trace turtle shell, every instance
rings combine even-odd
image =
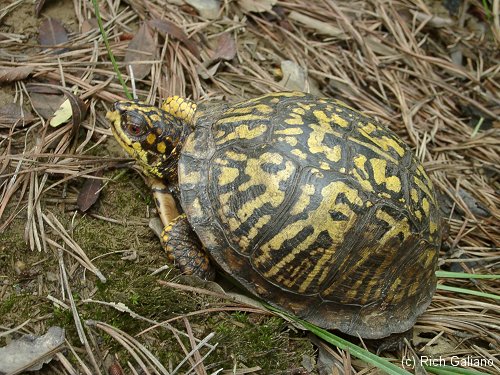
[[[198,113],[194,130],[183,147],[179,163],[179,184],[181,204],[192,226],[216,264],[248,290],[265,301],[326,329],[338,329],[348,334],[369,338],[378,338],[408,330],[429,304],[436,287],[435,272],[441,238],[438,211],[433,185],[422,167],[409,148],[396,134],[337,100],[321,99],[299,92],[276,93]]]

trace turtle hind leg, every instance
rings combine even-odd
[[[165,227],[161,236],[161,241],[164,248],[166,250],[168,259],[184,274],[189,275],[195,275],[206,280],[213,280],[215,276],[215,270],[204,248],[196,234],[189,223],[185,214],[182,214],[174,219]]]

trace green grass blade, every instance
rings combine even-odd
[[[438,283],[437,288],[438,289],[448,291],[478,296],[486,298],[492,298],[490,299],[500,300],[500,296],[488,293],[467,289],[456,287],[439,284]]]
[[[458,278],[479,279],[495,279],[500,278],[500,275],[492,274],[473,274],[461,272],[436,271],[435,273],[437,277],[442,278]]]
[[[108,55],[112,63],[113,67],[118,79],[122,86],[125,94],[128,99],[132,100],[133,98],[128,89],[124,81],[113,54],[111,49],[109,43],[102,21],[99,10],[98,4],[98,0],[92,0],[96,16],[101,34],[108,53]]]

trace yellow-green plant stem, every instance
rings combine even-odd
[[[92,0],[96,16],[101,34],[109,56],[118,79],[122,85],[125,94],[128,99],[132,100],[133,98],[128,89],[124,81],[113,54],[111,49],[109,43],[102,21],[99,10],[98,4],[98,0]]]

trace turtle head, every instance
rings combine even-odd
[[[177,163],[183,143],[191,131],[196,108],[195,104],[177,97],[167,98],[161,109],[138,101],[119,101],[114,104],[114,111],[109,111],[106,116],[110,121],[113,134],[123,149],[136,160],[146,174],[168,180],[172,183],[177,183]]]

